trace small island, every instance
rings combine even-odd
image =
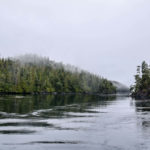
[[[144,60],[141,65],[142,66],[137,66],[137,74],[135,76],[135,85],[131,86],[130,91],[131,89],[131,95],[133,98],[140,99],[149,99],[150,97],[150,67]]]

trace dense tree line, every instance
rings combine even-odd
[[[66,69],[65,65],[51,61],[47,58],[40,57],[36,56],[30,56],[28,60],[25,56],[23,57],[12,59],[8,58],[6,59],[2,58],[0,60],[0,93],[28,93],[61,92],[59,93],[64,92],[68,93],[71,92],[92,93],[105,93],[103,94],[111,93],[115,93],[116,89],[111,82],[96,75],[94,75],[88,72],[79,70],[78,69],[74,67],[71,72],[71,69]]]
[[[135,76],[135,85],[131,87],[131,93],[133,97],[138,98],[150,98],[150,68],[146,62],[144,60],[141,65],[142,66],[137,66],[137,74]]]

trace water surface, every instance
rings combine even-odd
[[[9,149],[17,150],[45,150],[49,149],[58,150],[84,150],[82,149],[91,150],[150,150],[150,100],[131,100],[131,98],[123,96],[116,96],[106,97],[94,96],[72,95],[65,95],[25,96],[20,96],[15,95],[11,96],[0,96],[0,150],[11,150]]]

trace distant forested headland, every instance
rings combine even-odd
[[[112,82],[99,76],[90,73],[79,69],[70,65],[64,65],[61,63],[57,63],[48,59],[48,58],[36,56],[37,55],[25,55],[20,57],[12,58],[0,58],[0,93],[51,93],[55,92],[60,93],[64,92],[67,93],[92,93],[107,94],[111,94],[116,93],[116,88],[117,87],[113,86]]]
[[[148,64],[144,61],[143,61],[141,65],[142,66],[137,66],[137,74],[135,76],[135,85],[131,86],[131,91],[132,97],[140,99],[149,98],[150,98],[150,68]]]

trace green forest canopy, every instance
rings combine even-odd
[[[111,82],[106,79],[103,78],[85,71],[79,69],[70,65],[64,65],[61,63],[57,63],[53,61],[51,61],[47,58],[34,55],[27,55],[23,56],[14,58],[0,58],[0,93],[31,93],[54,92],[63,92],[70,93],[68,92],[95,93],[105,94],[110,93],[115,93],[116,89]]]
[[[134,84],[131,88],[131,93],[133,97],[138,98],[150,98],[150,68],[146,62],[144,60],[141,65],[142,66],[137,66],[137,74],[135,76],[135,86]]]

